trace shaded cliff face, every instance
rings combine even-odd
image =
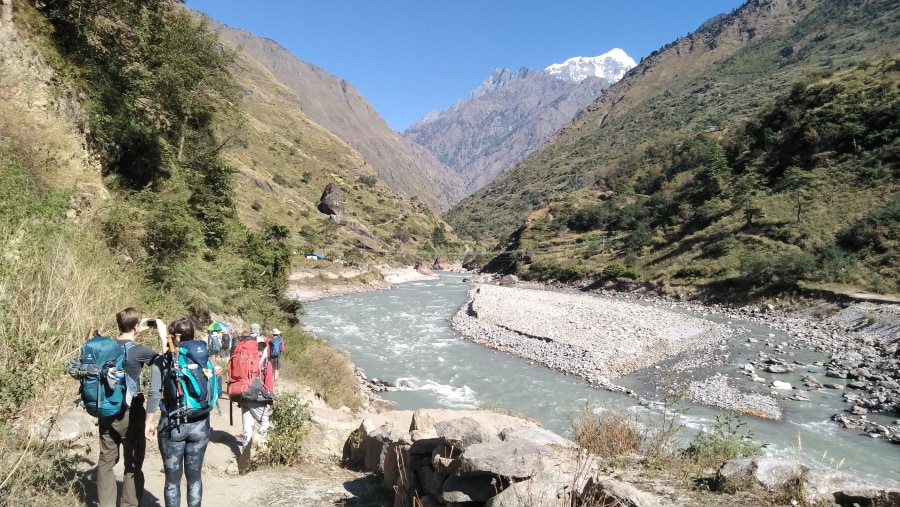
[[[505,69],[497,69],[468,99],[437,115],[432,116],[409,127],[403,135],[429,149],[443,163],[453,168],[463,179],[467,193],[475,192],[490,183],[548,140],[557,130],[567,124],[584,108],[600,96],[609,84],[603,78],[591,77],[575,82],[557,78],[546,72],[523,69],[513,73]]]
[[[243,52],[258,62],[278,80],[297,94],[302,112],[312,120],[337,136],[362,155],[378,176],[390,189],[404,197],[416,197],[440,214],[464,197],[462,180],[455,172],[438,161],[428,150],[394,132],[351,83],[328,74],[325,70],[300,60],[274,41],[260,37],[248,32],[231,28],[210,20],[210,24],[225,39],[240,47]]]

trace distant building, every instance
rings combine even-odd
[[[307,255],[306,258],[312,260],[323,260],[325,259],[325,255],[317,253],[314,253]]]

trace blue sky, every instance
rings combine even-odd
[[[452,0],[187,0],[186,6],[205,13],[223,24],[275,40],[297,57],[353,84],[395,131],[402,131],[431,110],[442,111],[465,98],[498,67],[540,69],[576,56],[597,56],[618,46],[636,61],[671,41],[692,32],[707,19],[719,13],[727,13],[745,3],[741,0]]]

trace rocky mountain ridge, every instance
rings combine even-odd
[[[579,81],[561,79],[545,71],[524,69],[516,71],[498,68],[464,100],[444,112],[429,116],[410,126],[402,135],[426,148],[461,177],[468,193],[474,192],[491,182],[549,139],[559,128],[567,124],[585,107],[594,101],[609,85],[606,79],[589,75]]]

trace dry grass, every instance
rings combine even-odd
[[[604,410],[599,415],[595,415],[588,405],[585,405],[573,421],[573,440],[592,453],[604,458],[615,458],[622,455],[640,453],[644,440],[643,435],[636,420],[622,412]]]
[[[326,342],[316,339],[310,339],[298,353],[287,351],[289,359],[283,366],[290,375],[308,385],[332,407],[346,406],[354,410],[359,409],[361,402],[357,395],[357,382],[353,367],[347,355],[330,347]]]
[[[68,358],[75,357],[90,328],[94,325],[113,332],[112,319],[115,312],[129,303],[126,271],[117,268],[103,246],[64,228],[46,231],[38,227],[30,227],[31,234],[11,234],[10,224],[3,224],[2,237],[18,237],[18,241],[6,241],[4,269],[0,271],[0,292],[3,296],[0,306],[0,367],[3,420],[0,425],[0,504],[14,492],[18,499],[27,498],[44,505],[70,505],[76,484],[74,470],[79,458],[64,447],[48,443],[47,438],[55,420],[77,398],[77,383],[63,374],[63,368]]]

